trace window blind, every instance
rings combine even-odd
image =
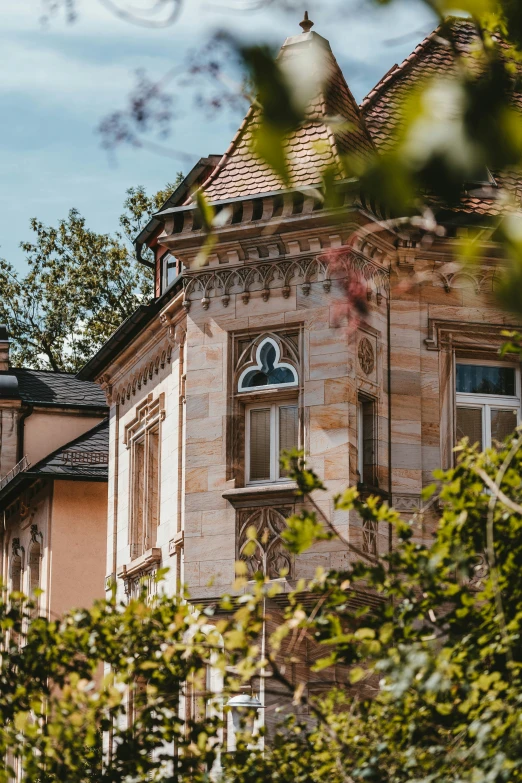
[[[271,480],[270,459],[270,445],[271,429],[270,425],[271,415],[270,407],[265,409],[255,409],[250,412],[250,481]]]

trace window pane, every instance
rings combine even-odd
[[[480,450],[483,448],[482,433],[482,408],[473,408],[457,407],[456,427],[457,441],[467,436],[469,439],[470,446],[478,442]]]
[[[492,394],[511,396],[515,396],[515,372],[514,368],[498,366],[488,366],[464,364],[457,364],[456,369],[456,391],[462,393],[469,393]]]
[[[163,283],[165,291],[172,283],[175,279],[177,275],[177,260],[174,256],[170,254],[166,254],[162,259],[163,267]]]
[[[363,400],[359,402],[360,408],[360,414],[359,425],[361,429],[359,436],[360,442],[358,447],[362,449],[362,453],[359,462],[359,471],[361,475],[361,480],[364,484],[371,485],[375,485],[375,435],[374,431],[375,421],[375,403],[370,400]]]
[[[282,451],[292,449],[298,447],[298,410],[297,406],[281,406],[279,409],[279,455]],[[280,468],[280,476],[283,477],[289,474]]]
[[[134,462],[134,494],[133,525],[131,547],[131,558],[133,559],[141,555],[144,551],[144,520],[143,516],[145,473],[145,445],[143,441],[135,443]]]
[[[517,425],[517,411],[512,409],[497,409],[491,408],[491,433],[492,441],[502,442],[507,437],[513,433]]]
[[[148,490],[148,499],[147,503],[150,516],[150,521],[149,528],[147,532],[147,539],[145,543],[145,550],[156,546],[157,538],[157,529],[159,521],[159,430],[149,432],[149,467]]]
[[[255,409],[250,411],[250,481],[270,480],[270,424],[271,412],[269,408],[266,409]]]

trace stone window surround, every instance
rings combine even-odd
[[[298,427],[298,442],[304,445],[303,384],[302,356],[303,352],[303,324],[299,323],[285,328],[263,329],[254,334],[250,331],[229,334],[231,365],[229,372],[229,414],[227,418],[227,479],[235,479],[236,488],[246,488],[250,492],[257,492],[270,484],[253,485],[246,487],[245,454],[245,431],[247,407],[253,404],[260,404],[292,402],[297,403],[299,420]],[[238,391],[238,381],[245,367],[252,364],[248,355],[268,336],[284,344],[285,352],[281,350],[280,357],[286,361],[290,352],[291,361],[297,372],[299,381],[298,386],[260,387],[252,390]],[[284,339],[291,335],[297,337],[297,348]],[[240,344],[249,340],[249,347],[240,351]]]
[[[155,541],[152,542],[153,546],[137,554],[133,553],[133,546],[136,542],[136,532],[135,527],[137,523],[136,516],[137,483],[135,479],[135,464],[136,454],[135,445],[145,440],[145,479],[143,508],[147,510],[147,517],[143,519],[145,541],[150,523],[149,513],[151,509],[148,501],[149,487],[148,483],[149,473],[149,454],[148,441],[150,433],[157,433],[158,439],[158,474],[157,478],[158,510],[160,506],[162,423],[165,417],[165,394],[161,393],[155,398],[151,392],[136,408],[136,416],[125,426],[123,442],[129,452],[129,493],[130,503],[128,525],[129,562],[147,560],[147,554],[154,550]],[[143,562],[139,570],[144,571],[152,564]]]
[[[438,319],[428,319],[428,336],[425,340],[426,349],[439,352],[439,371],[440,449],[440,461],[442,469],[448,469],[454,466],[455,455],[453,451],[456,440],[456,359],[473,359],[478,363],[492,360],[499,364],[506,363],[520,367],[520,359],[509,355],[501,358],[497,352],[506,339],[501,332],[520,329],[520,325],[502,324],[490,324]]]

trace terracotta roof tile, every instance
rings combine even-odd
[[[368,129],[378,150],[385,151],[393,147],[402,122],[401,107],[412,86],[436,75],[450,75],[455,66],[455,61],[449,45],[441,35],[441,29],[437,28],[419,44],[413,52],[399,65],[394,66],[366,96],[360,106]],[[505,208],[502,196],[504,190],[516,195],[519,202],[522,185],[522,175],[518,172],[492,172],[498,189],[492,191],[493,198],[464,196],[456,211],[489,215],[497,215],[503,212]],[[460,51],[471,53],[479,44],[473,23],[461,19],[454,22],[453,31],[454,39]],[[522,94],[516,91],[513,96],[513,102],[522,109]]]
[[[312,99],[307,115],[309,121],[289,137],[286,143],[292,186],[301,187],[318,184],[325,167],[332,167],[340,179],[346,175],[342,156],[346,154],[357,156],[368,156],[374,152],[374,145],[362,119],[361,113],[346,83],[327,41],[313,32],[289,39],[283,47],[280,57],[285,58],[294,56],[297,51],[296,47],[316,47],[314,54],[320,53],[328,75],[323,86],[318,88],[318,94]],[[251,108],[227,151],[214,171],[202,186],[209,200],[217,201],[239,196],[255,195],[280,190],[283,185],[271,169],[254,156],[250,146],[253,128],[258,120],[256,111]],[[334,129],[331,122],[325,123],[325,119],[340,118],[339,129]]]

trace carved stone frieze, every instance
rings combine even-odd
[[[472,288],[476,294],[493,291],[498,277],[496,268],[482,269],[477,268],[476,271],[463,270],[460,268],[454,269],[455,264],[444,265],[452,271],[446,271],[444,267],[435,273],[435,277],[441,281],[446,291],[448,292],[456,288]]]
[[[246,562],[249,575],[253,576],[256,572],[261,572],[270,578],[275,579],[280,577],[282,571],[290,579],[293,575],[293,561],[291,555],[284,547],[281,536],[286,526],[286,519],[293,511],[292,506],[285,506],[271,507],[238,509],[236,520],[236,536],[237,558]],[[255,538],[251,535],[255,530]]]
[[[117,402],[115,403],[122,404],[133,396],[144,386],[168,364],[170,364],[172,356],[172,343],[160,347],[154,356],[143,363],[116,389],[110,386],[111,391],[110,400],[108,396],[108,403]]]
[[[247,305],[253,291],[260,291],[263,300],[267,301],[273,289],[280,289],[284,298],[290,297],[291,284],[300,285],[303,295],[309,295],[312,282],[321,282],[325,293],[330,292],[333,278],[355,274],[366,283],[371,297],[371,283],[375,289],[378,304],[389,288],[388,271],[358,251],[351,249],[345,251],[291,259],[286,257],[230,268],[208,268],[194,272],[185,272],[183,306],[188,311],[192,301],[199,300],[205,310],[209,308],[211,299],[220,299],[223,307],[227,307],[232,294],[238,294]]]

